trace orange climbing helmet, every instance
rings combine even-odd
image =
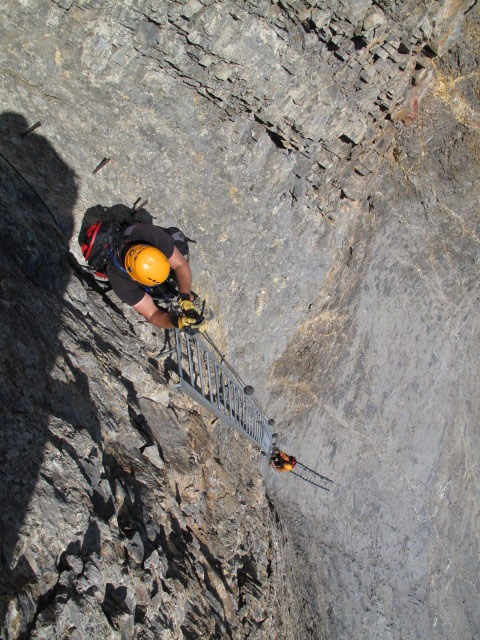
[[[134,244],[128,248],[124,256],[124,263],[125,269],[130,276],[140,284],[154,286],[162,283],[167,279],[170,269],[170,263],[162,252],[155,247],[145,244]]]
[[[285,463],[283,466],[284,469],[289,471],[292,470],[293,467],[291,463]]]

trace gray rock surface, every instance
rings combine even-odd
[[[300,492],[294,480],[274,482],[275,494],[284,502],[285,518],[297,507],[290,524],[305,555],[316,561],[315,607],[322,612],[328,638],[477,638],[480,630],[478,553],[480,545],[478,522],[480,465],[477,432],[479,412],[479,213],[478,13],[466,22],[463,45],[455,48],[440,63],[414,128],[398,130],[390,158],[371,184],[370,196],[346,235],[344,250],[313,302],[308,318],[273,369],[271,385],[277,395],[276,410],[285,417],[284,446],[337,482],[328,498],[308,488]]]
[[[478,606],[478,334],[478,7],[474,1],[230,1],[148,2],[144,0],[6,0],[0,27],[0,125],[2,278],[0,282],[2,431],[2,637],[9,638],[315,638],[470,638],[479,633]],[[268,477],[270,501],[257,470],[258,454],[182,397],[168,391],[168,366],[157,357],[166,339],[84,274],[77,239],[87,208],[134,204],[138,197],[149,201],[142,214],[163,225],[177,224],[196,240],[193,259],[197,286],[217,313],[210,333],[256,389],[276,421],[285,446],[336,481],[331,496],[320,495],[293,477]],[[112,159],[100,172],[91,173],[104,156]],[[19,135],[38,120],[42,127],[24,137]]]

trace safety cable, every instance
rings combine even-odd
[[[220,364],[224,363],[227,367],[235,376],[242,386],[246,386],[242,378],[230,363],[229,364],[225,357],[221,352],[215,344],[212,339],[206,331],[204,330],[203,335],[209,343],[214,349],[221,358]]]

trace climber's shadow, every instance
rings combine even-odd
[[[21,638],[30,634],[25,626],[35,614],[38,596],[44,586],[39,571],[43,567],[29,539],[36,527],[39,531],[39,540],[54,539],[56,524],[61,531],[62,517],[76,507],[67,491],[80,476],[88,489],[90,514],[106,522],[116,510],[111,493],[104,488],[97,469],[105,457],[100,419],[90,393],[91,380],[77,353],[113,349],[96,335],[83,309],[73,304],[66,290],[70,280],[72,265],[81,279],[81,270],[69,254],[69,242],[73,233],[73,210],[77,197],[77,187],[74,173],[44,136],[34,132],[22,137],[29,125],[24,117],[15,113],[2,113],[0,117],[0,346],[0,405],[2,409],[0,427],[0,625],[6,618],[10,600],[16,599],[19,612],[28,601],[28,610],[22,619]],[[83,558],[100,550],[100,532],[92,519],[85,532],[76,530],[76,537],[59,560],[60,569],[69,551]],[[82,226],[105,215],[115,219],[151,222],[151,216],[144,210],[134,212],[123,204],[106,209],[90,208]],[[141,515],[145,511],[139,487],[135,507]],[[122,466],[115,467],[115,455],[110,455],[109,469],[120,475]],[[56,545],[41,552],[43,559],[59,551]],[[148,535],[142,530],[140,535],[148,548]],[[134,525],[133,518],[124,529],[128,533]],[[83,343],[82,335],[89,336]]]
[[[3,409],[0,429],[0,480],[1,484],[0,539],[0,618],[5,612],[5,603],[37,579],[26,554],[28,529],[22,532],[28,512],[39,514],[36,496],[41,495],[42,505],[56,498],[58,489],[55,482],[55,457],[59,451],[76,457],[68,437],[72,429],[88,429],[92,442],[101,443],[100,427],[95,407],[90,397],[87,377],[78,368],[74,371],[59,337],[60,331],[71,329],[75,319],[63,322],[63,315],[77,311],[63,297],[72,272],[67,250],[73,231],[73,209],[78,194],[74,173],[45,137],[35,132],[22,137],[29,125],[24,117],[16,113],[2,113],[0,119],[0,317],[2,329],[0,333],[0,403]],[[67,340],[77,341],[74,331]],[[78,312],[79,322],[84,317]]]

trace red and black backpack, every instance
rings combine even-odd
[[[121,248],[125,231],[130,226],[137,223],[134,221],[125,222],[104,221],[95,223],[88,228],[81,243],[81,249],[84,257],[89,267],[97,276],[107,279],[106,271],[108,262],[112,263],[121,271],[127,273],[119,262],[119,249]],[[186,237],[184,233],[176,227],[161,228],[172,236],[175,245],[184,257],[188,260],[189,249],[188,242],[196,243],[190,238]]]
[[[117,262],[116,255],[122,241],[123,235],[128,223],[110,222],[104,221],[95,223],[88,228],[81,246],[82,253],[90,268],[100,277],[107,278],[106,271],[108,262]]]

